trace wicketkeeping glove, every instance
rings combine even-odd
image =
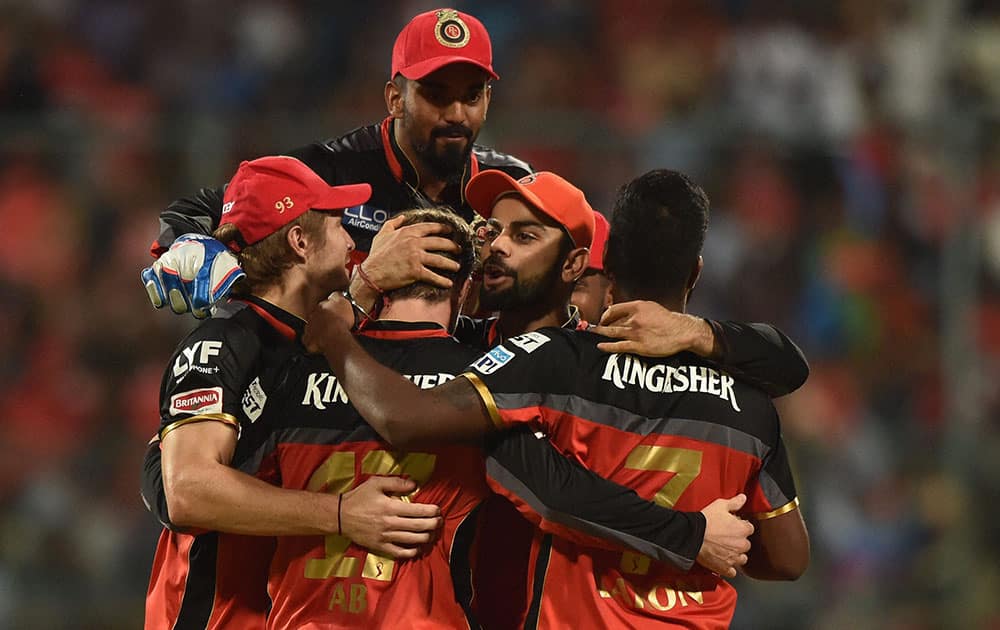
[[[199,320],[208,317],[213,304],[227,295],[234,283],[246,275],[240,268],[236,257],[219,241],[201,234],[185,234],[178,238],[165,253],[149,267],[142,270],[141,277],[153,306],[159,308],[168,303],[173,312],[179,314],[190,312]]]

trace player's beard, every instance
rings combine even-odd
[[[454,183],[460,180],[470,156],[475,139],[472,130],[462,125],[450,125],[432,129],[426,143],[414,143],[414,150],[420,159],[437,178],[449,183]],[[438,149],[437,138],[450,135],[459,135],[465,138],[465,144],[449,143]]]
[[[506,266],[496,256],[492,256],[484,262],[484,266],[488,265],[500,267],[504,273],[512,278],[511,286],[505,289],[490,291],[484,286],[480,286],[480,309],[490,311],[499,311],[517,308],[540,303],[550,297],[555,291],[556,284],[560,279],[560,265],[552,265],[541,274],[533,277],[521,278],[518,272]]]

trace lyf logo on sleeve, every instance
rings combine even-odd
[[[173,376],[179,380],[188,374],[192,370],[208,374],[213,374],[219,372],[219,366],[207,366],[211,357],[219,356],[223,343],[219,341],[202,340],[195,343],[191,346],[183,349],[176,359],[173,366]]]

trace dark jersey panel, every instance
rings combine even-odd
[[[300,147],[284,153],[302,160],[331,185],[369,183],[372,187],[372,198],[364,204],[348,209],[344,216],[344,225],[355,241],[358,252],[368,253],[374,235],[385,221],[400,212],[417,207],[448,206],[467,220],[472,220],[474,212],[464,199],[464,187],[470,177],[480,170],[498,169],[518,179],[532,171],[528,164],[512,156],[476,144],[461,180],[444,189],[441,204],[429,199],[419,191],[419,183],[415,172],[393,139],[391,120],[387,119],[381,123],[358,128],[337,138]],[[205,188],[193,196],[179,199],[170,204],[160,215],[160,233],[152,248],[154,255],[159,255],[180,235],[191,231],[210,235],[220,220],[223,188]]]

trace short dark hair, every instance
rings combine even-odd
[[[477,250],[472,229],[466,221],[448,208],[440,207],[436,208],[415,209],[403,212],[400,216],[406,217],[400,227],[420,223],[431,222],[443,224],[450,228],[450,233],[437,235],[456,243],[461,248],[458,253],[436,252],[458,262],[460,266],[456,272],[449,272],[435,269],[436,273],[453,281],[453,287],[459,287],[470,275],[476,262]],[[409,285],[387,292],[387,297],[390,301],[405,298],[418,298],[433,302],[439,302],[448,299],[452,289],[443,289],[425,282],[416,282]]]
[[[709,199],[703,190],[683,173],[658,168],[632,180],[620,189],[614,206],[605,257],[605,270],[612,275],[620,291],[630,297],[662,301],[682,294],[701,253],[708,225]]]

